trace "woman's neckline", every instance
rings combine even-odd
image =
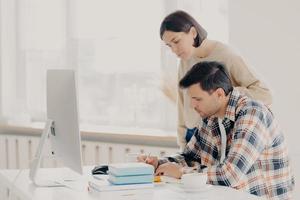
[[[207,39],[202,42],[207,42],[203,45],[206,45],[206,46],[203,47],[206,48],[211,48],[208,50],[210,51],[205,53],[207,54],[203,56],[193,55],[193,58],[198,59],[204,59],[210,57],[216,50],[220,43],[220,42],[214,40],[210,40]],[[211,45],[210,47],[206,47],[208,46],[207,45]]]

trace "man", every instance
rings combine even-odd
[[[284,142],[284,137],[276,122],[272,113],[267,107],[260,102],[252,100],[246,96],[239,93],[237,89],[233,88],[228,73],[222,64],[215,62],[203,62],[194,65],[181,80],[179,84],[181,88],[186,89],[191,99],[191,104],[196,111],[202,116],[203,121],[184,150],[182,154],[158,160],[156,157],[147,157],[140,156],[139,159],[153,165],[156,170],[156,174],[162,174],[178,178],[181,178],[182,174],[189,173],[194,170],[201,172],[205,169],[208,178],[207,182],[208,184],[228,186],[239,190],[243,190],[255,195],[263,196],[269,199],[291,199],[291,193],[294,187],[294,180],[291,173],[289,160],[286,146]]]

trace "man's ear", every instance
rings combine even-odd
[[[224,98],[226,96],[224,90],[221,88],[219,88],[215,90],[215,92],[218,98]]]

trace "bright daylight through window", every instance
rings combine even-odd
[[[25,123],[45,122],[46,116],[45,80],[47,69],[66,68],[77,70],[78,77],[80,122],[83,129],[92,129],[101,127],[128,130],[150,130],[150,132],[168,132],[175,135],[176,129],[176,104],[162,92],[162,85],[171,89],[175,93],[176,83],[177,59],[160,39],[159,34],[160,23],[167,14],[177,9],[182,9],[187,11],[200,21],[207,30],[210,38],[226,42],[228,33],[226,0],[176,0],[172,1],[164,0],[143,1],[139,0],[122,1],[112,0],[77,0],[73,1],[63,0],[47,0],[43,1],[29,0],[25,1],[14,1],[14,4],[9,1],[2,1],[1,10],[5,8],[6,12],[1,12],[1,22],[7,21],[11,23],[1,23],[1,49],[9,49],[1,52],[1,105],[0,109],[2,121]]]

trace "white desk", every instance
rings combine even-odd
[[[84,167],[85,175],[79,180],[69,185],[72,189],[64,187],[57,187],[47,188],[35,187],[30,181],[28,175],[30,170],[23,170],[17,179],[14,189],[10,190],[11,184],[19,171],[17,170],[0,170],[0,200],[7,200],[10,192],[11,197],[10,200],[20,199],[21,200],[90,200],[95,199],[116,200],[118,199],[123,200],[137,200],[141,199],[146,200],[155,200],[159,199],[168,200],[181,200],[185,199],[196,200],[203,200],[201,199],[210,200],[210,199],[217,200],[223,200],[227,199],[234,200],[250,200],[261,199],[261,198],[226,187],[218,186],[211,186],[208,190],[201,192],[185,192],[176,186],[167,184],[156,185],[153,189],[133,190],[121,191],[99,192],[88,192],[87,185],[88,178],[91,178],[90,171],[91,167]],[[55,176],[60,169],[56,168],[57,169],[43,169],[42,173],[46,177],[50,177]]]

